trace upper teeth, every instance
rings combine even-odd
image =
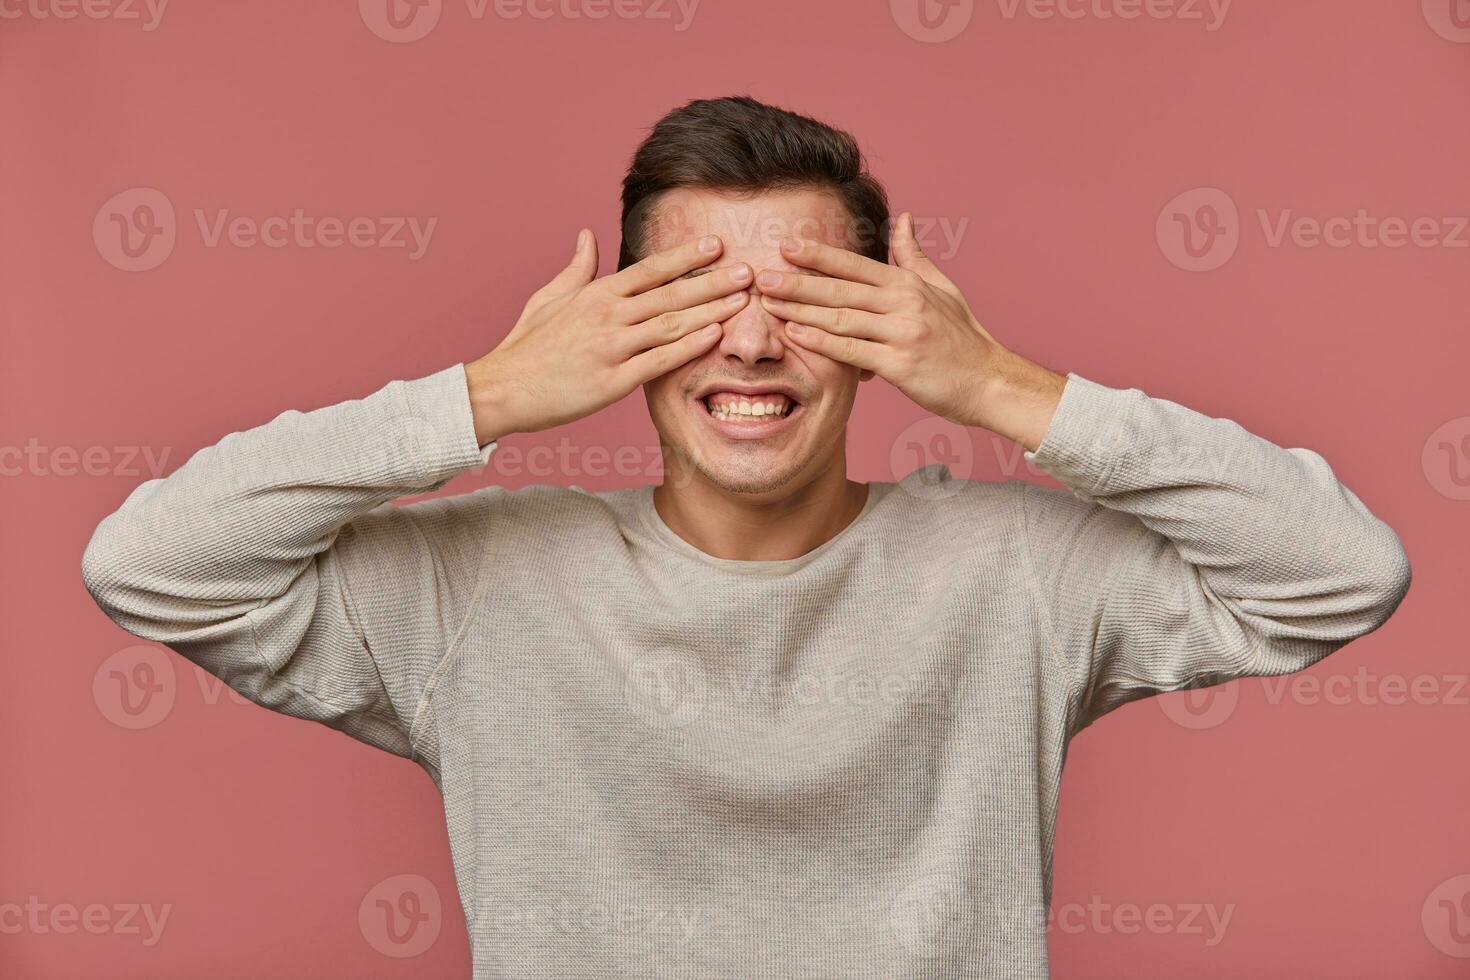
[[[730,396],[712,396],[708,404],[710,413],[718,419],[727,420],[733,417],[745,417],[782,416],[788,412],[792,403],[784,396],[775,396],[751,400],[746,398],[730,399]]]

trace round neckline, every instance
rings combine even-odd
[[[889,485],[868,482],[866,499],[858,514],[844,527],[829,539],[804,554],[789,559],[761,560],[727,559],[708,554],[684,539],[669,527],[658,512],[653,499],[654,485],[647,485],[639,489],[638,505],[641,521],[645,528],[667,546],[687,557],[726,571],[741,574],[768,575],[781,575],[800,569],[833,549],[853,533],[865,520],[883,496]]]

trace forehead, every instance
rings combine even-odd
[[[835,192],[824,189],[800,188],[743,193],[701,188],[677,188],[666,193],[651,211],[645,234],[644,255],[671,248],[707,234],[719,235],[726,245],[719,264],[731,261],[761,262],[769,266],[780,259],[780,243],[785,236],[819,241],[838,247],[850,247],[852,232],[852,217]]]

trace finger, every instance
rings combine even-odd
[[[863,283],[842,279],[763,269],[756,278],[756,283],[762,294],[786,300],[829,307],[844,307],[880,313],[890,312],[894,304],[879,288]]]
[[[762,301],[764,308],[774,316],[786,320],[821,328],[827,332],[881,342],[887,339],[891,333],[884,318],[871,312],[842,307],[836,308],[791,302],[764,295]]]
[[[526,311],[540,308],[557,299],[573,293],[589,284],[596,276],[598,265],[598,253],[595,235],[591,230],[584,228],[579,230],[571,259],[566,267],[548,282],[529,297],[525,306]],[[530,329],[530,320],[523,316],[507,335],[507,341],[520,335]]]
[[[916,273],[931,284],[952,287],[953,284],[926,255],[916,237],[911,213],[903,212],[893,226],[890,233],[890,254],[899,268],[907,269]]]
[[[790,322],[785,327],[788,337],[799,346],[832,359],[880,374],[884,373],[882,369],[888,358],[889,349],[881,344],[866,340],[832,334],[816,327]]]
[[[795,265],[819,271],[838,278],[879,286],[894,284],[898,281],[899,270],[847,249],[837,248],[823,243],[791,238],[787,238],[782,241],[781,250],[783,257]]]
[[[691,308],[666,312],[644,322],[620,331],[620,341],[626,338],[629,354],[672,342],[690,332],[711,324],[721,322],[736,314],[747,305],[750,297],[748,292],[740,291]]]
[[[744,262],[727,267],[706,271],[685,277],[622,301],[626,308],[620,314],[625,317],[624,322],[634,324],[649,320],[660,314],[689,308],[749,287],[754,271]]]
[[[595,279],[598,266],[598,251],[595,235],[590,229],[583,228],[579,230],[573,254],[567,266],[543,288],[542,292],[554,295],[564,294],[585,286]]]
[[[722,253],[723,243],[717,236],[709,235],[647,257],[623,270],[605,278],[604,283],[617,296],[633,296],[647,291],[712,262]]]
[[[717,323],[711,323],[702,329],[686,335],[670,343],[652,348],[625,361],[621,370],[625,372],[625,379],[630,389],[669,372],[679,367],[712,348],[722,335],[722,326]]]

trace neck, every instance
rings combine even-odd
[[[665,524],[680,537],[707,555],[724,559],[752,561],[778,561],[800,557],[834,537],[857,518],[867,501],[869,486],[846,479],[845,460],[840,454],[834,465],[825,467],[814,480],[761,494],[734,494],[713,484],[696,472],[673,473],[653,491],[654,506]]]

